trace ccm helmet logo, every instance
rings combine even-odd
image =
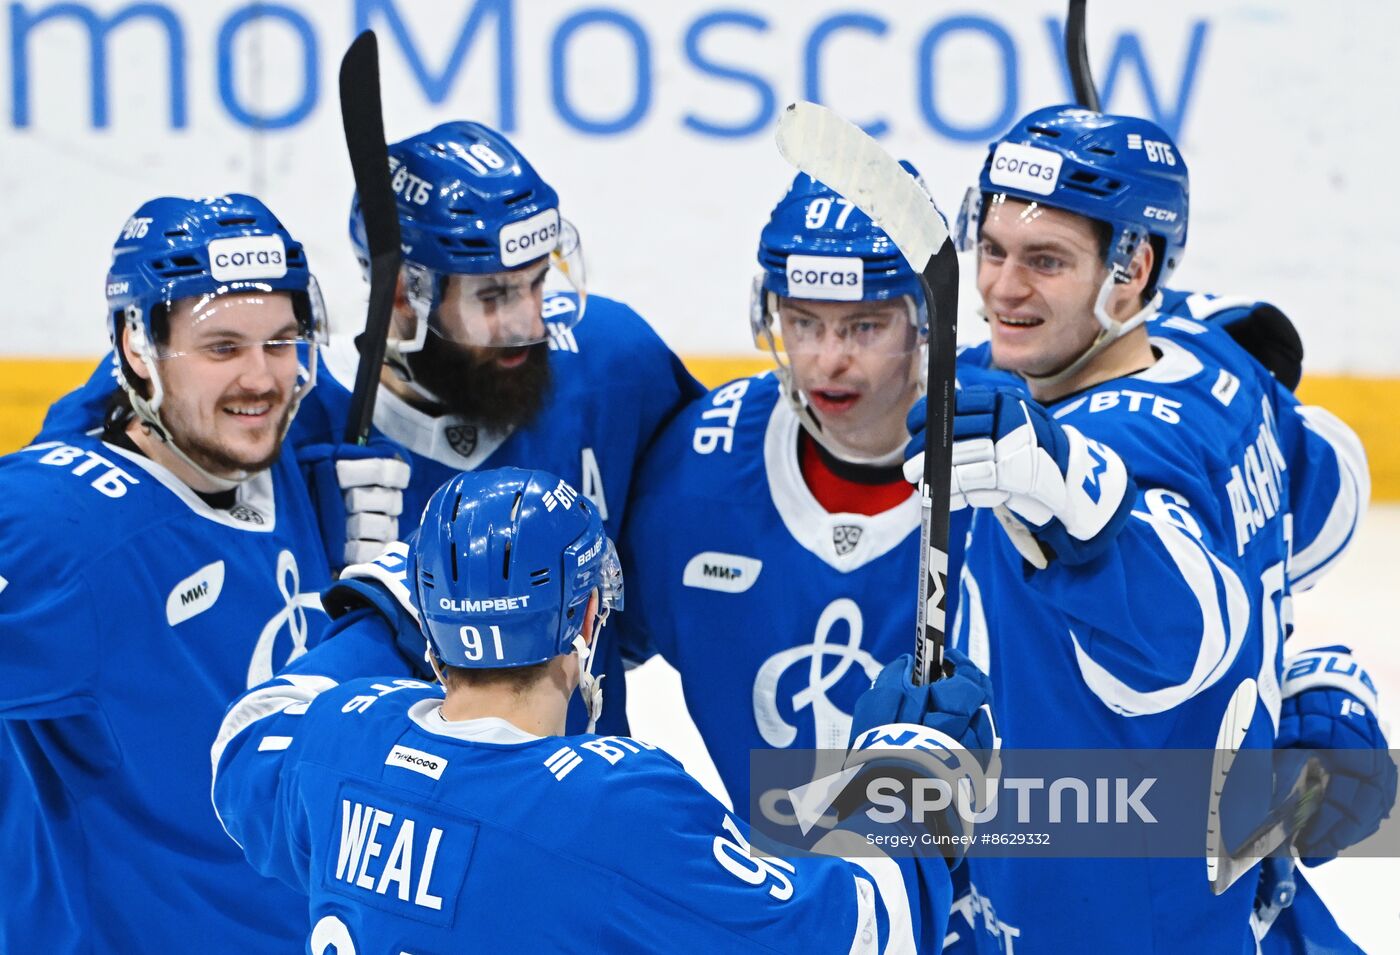
[[[1158,221],[1170,223],[1177,221],[1178,215],[1173,211],[1152,206],[1146,206],[1143,211],[1144,217]]]
[[[547,209],[525,220],[505,225],[500,229],[500,256],[503,266],[510,268],[541,257],[553,251],[557,245],[560,225],[558,209]]]
[[[785,267],[789,296],[796,298],[843,301],[860,301],[863,297],[863,284],[864,262],[858,257],[817,256],[793,254],[788,256]]]
[[[286,250],[282,239],[275,235],[247,236],[213,240],[208,245],[211,276],[219,282],[254,279],[274,279],[284,277],[287,272]]]
[[[1039,195],[1048,195],[1053,192],[1058,179],[1063,157],[1059,154],[1051,151],[1012,143],[1000,143],[993,154],[989,176],[991,183],[1011,189]]]

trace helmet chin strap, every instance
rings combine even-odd
[[[575,637],[572,644],[573,651],[577,654],[579,663],[579,689],[585,704],[589,718],[586,733],[593,733],[602,711],[603,701],[602,681],[605,675],[595,677],[591,671],[596,657],[595,649],[605,620],[604,614],[596,613],[590,641],[585,639],[582,633]]]
[[[1088,347],[1077,357],[1061,369],[1045,375],[1021,374],[1027,381],[1038,386],[1051,387],[1060,385],[1081,371],[1091,360],[1116,341],[1142,325],[1154,313],[1159,310],[1163,297],[1160,290],[1139,310],[1121,322],[1116,321],[1108,314],[1107,303],[1115,285],[1119,284],[1118,272],[1110,272],[1101,286],[1095,301],[1093,313],[1100,327],[1100,331]],[[987,317],[983,308],[983,318]]]
[[[404,353],[398,347],[399,343],[390,339],[386,342],[385,355],[385,363],[408,389],[422,399],[436,405],[443,405],[443,399],[418,383],[409,365]]]

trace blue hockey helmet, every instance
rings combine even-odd
[[[971,248],[977,238],[982,204],[999,195],[1060,209],[1107,224],[1113,229],[1105,262],[1115,276],[1124,276],[1141,241],[1152,240],[1156,261],[1145,291],[1149,297],[1167,281],[1184,254],[1189,213],[1189,179],[1186,164],[1168,134],[1154,123],[1137,117],[1103,114],[1071,105],[1038,109],[1019,120],[1008,133],[991,145],[976,189],[969,192],[957,230],[960,248]]]
[[[415,585],[424,630],[440,661],[448,666],[470,668],[512,668],[541,663],[579,648],[587,602],[595,589],[600,592],[598,626],[622,603],[622,578],[616,554],[595,505],[559,477],[544,471],[507,468],[461,473],[439,488],[424,510],[416,548]]]
[[[252,196],[232,194],[198,199],[163,197],[147,201],[127,220],[115,242],[106,282],[109,334],[115,347],[118,343],[117,332],[123,322],[136,321],[145,337],[153,342],[162,336],[162,310],[179,299],[243,292],[291,292],[303,333],[311,337],[325,332],[324,311],[302,247],[263,203]]]
[[[584,264],[576,230],[560,216],[558,194],[505,137],[481,123],[454,120],[389,146],[390,173],[400,222],[406,292],[418,321],[395,336],[391,353],[420,351],[428,328],[459,344],[517,346],[545,340],[538,308],[528,321],[534,330],[502,329],[480,313],[475,294],[461,294],[445,302],[449,276],[494,276],[519,270],[544,259],[580,297],[579,307],[550,320],[570,326],[581,316],[585,298]],[[352,202],[349,227],[351,239],[363,269],[368,270],[368,241],[357,195]]]
[[[771,352],[784,395],[810,434],[840,458],[862,462],[865,457],[838,445],[813,414],[798,384],[788,357],[819,351],[835,340],[845,347],[896,356],[910,356],[909,375],[918,376],[923,366],[914,359],[928,334],[928,314],[921,280],[889,236],[858,207],[825,184],[800,172],[773,210],[760,236],[757,256],[761,271],[753,281],[749,322],[756,346]],[[909,326],[890,316],[890,308],[853,309],[829,325],[790,300],[902,304]],[[907,160],[900,165],[918,180],[918,172]]]
[[[762,289],[785,297],[845,301],[890,300],[906,295],[922,302],[922,288],[919,278],[884,231],[852,203],[806,173],[799,173],[775,208],[761,234],[758,251]],[[918,172],[906,160],[900,164],[917,178]]]
[[[778,316],[778,298],[855,302],[906,300],[910,320],[923,340],[927,333],[927,312],[920,279],[888,235],[854,204],[806,173],[799,173],[775,208],[761,233],[757,258],[762,271],[755,280],[750,310],[751,328],[757,347],[771,350],[782,366],[780,352],[792,350],[796,343],[784,341]],[[897,336],[898,350],[908,350],[907,336]],[[918,172],[904,160],[900,164],[918,179]]]
[[[325,311],[317,282],[309,270],[303,248],[261,201],[248,195],[230,194],[203,198],[160,197],[144,203],[125,223],[115,242],[106,281],[108,332],[114,347],[114,375],[130,397],[134,411],[184,457],[159,415],[164,393],[158,360],[174,357],[159,347],[168,334],[167,319],[178,300],[193,299],[195,320],[217,313],[226,296],[246,297],[282,293],[289,293],[298,328],[298,339],[276,344],[296,347],[298,378],[291,405],[292,414],[316,381],[317,344],[327,338]],[[127,344],[142,358],[150,374],[149,389],[131,377],[121,351],[121,329],[125,328]],[[228,483],[185,458],[187,462],[219,484]]]

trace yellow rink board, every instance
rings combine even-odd
[[[1329,375],[1307,375],[1298,393],[1304,402],[1324,406],[1348,423],[1361,437],[1368,453],[1373,482],[1373,500],[1400,500],[1400,382],[1400,377],[1372,377]],[[0,360],[0,454],[22,447],[36,433],[48,405],[60,395],[85,381],[97,361],[12,358]],[[767,358],[756,356],[691,356],[685,359],[689,368],[705,384],[712,387],[736,377],[752,374],[772,366]]]

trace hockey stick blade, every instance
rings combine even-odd
[[[1064,53],[1072,84],[1076,103],[1085,108],[1097,112],[1101,111],[1100,98],[1092,76],[1088,54],[1085,22],[1087,0],[1069,0],[1064,39],[1065,45]]]
[[[927,414],[921,528],[920,571],[917,606],[913,681],[919,685],[941,676],[946,614],[951,456],[959,270],[956,253],[941,214],[919,182],[866,133],[831,110],[817,104],[800,102],[789,105],[780,117],[776,135],[779,151],[790,164],[844,196],[882,228],[921,278],[930,312],[927,354]]]
[[[357,36],[342,59],[339,77],[341,110],[347,148],[364,223],[370,259],[370,289],[364,331],[357,341],[360,355],[345,433],[346,443],[365,445],[369,436],[401,260],[400,233],[395,197],[391,183],[382,116],[376,36],[368,29]]]
[[[1211,881],[1212,892],[1219,896],[1262,859],[1289,845],[1308,823],[1319,808],[1330,776],[1316,757],[1310,757],[1285,798],[1270,810],[1261,823],[1236,848],[1218,861],[1215,877]]]

